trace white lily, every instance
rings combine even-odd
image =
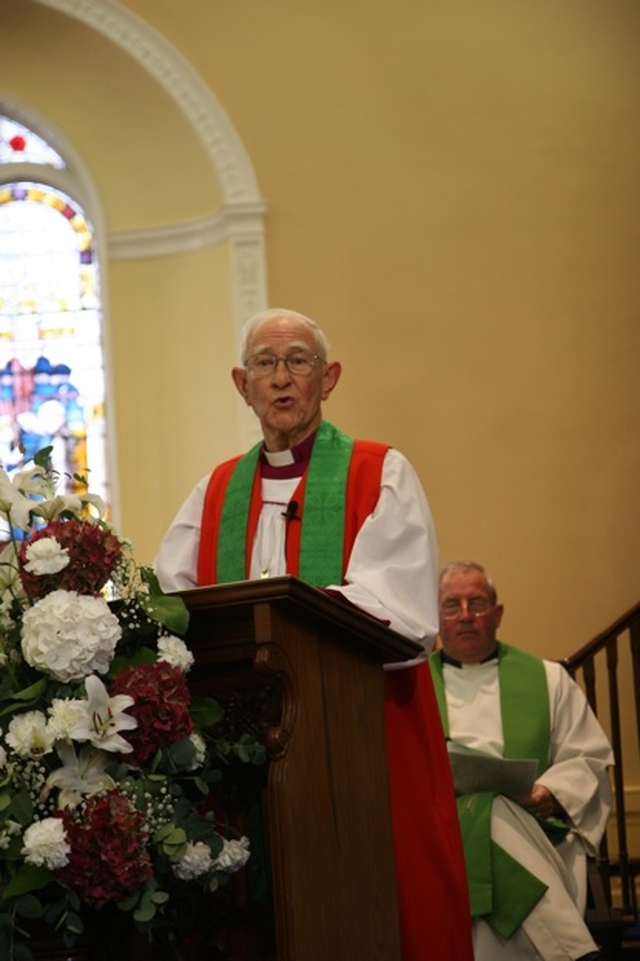
[[[28,469],[14,472],[10,477],[13,488],[26,496],[30,495],[45,498],[53,493],[53,485],[51,475],[44,471],[42,467],[35,466]]]
[[[31,496],[25,496],[24,490],[31,494],[37,492],[32,488],[40,486],[33,480],[34,471],[26,471],[20,472],[11,480],[4,470],[0,470],[0,514],[4,515],[11,526],[19,528],[25,531],[29,529],[29,515],[36,505],[36,503]],[[43,475],[38,471],[41,479]],[[18,484],[22,482],[22,488]]]
[[[77,756],[73,744],[67,741],[61,741],[56,744],[56,751],[63,765],[48,776],[41,794],[41,799],[45,801],[53,788],[59,788],[58,808],[76,807],[84,797],[115,787],[115,781],[104,771],[111,759],[107,753],[96,750],[88,746],[83,747]]]
[[[78,516],[84,510],[92,507],[99,519],[105,514],[105,503],[99,495],[87,494],[56,495],[50,499],[31,504],[31,508],[34,514],[48,521],[55,520],[65,511]]]
[[[86,700],[75,701],[74,705],[78,707],[81,717],[70,729],[70,737],[75,740],[85,740],[107,752],[128,753],[132,752],[132,747],[118,732],[124,730],[131,730],[137,727],[137,720],[124,712],[135,703],[133,698],[128,695],[117,695],[111,698],[102,682],[95,674],[85,678]]]

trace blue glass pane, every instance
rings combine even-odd
[[[48,186],[24,181],[0,186],[0,461],[6,469],[19,468],[43,446],[53,445],[54,465],[64,479],[67,491],[78,487],[72,475],[89,473],[89,488],[108,502],[105,445],[105,385],[98,267],[92,226],[79,206],[61,191]]]

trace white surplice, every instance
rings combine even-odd
[[[387,623],[395,631],[423,645],[424,653],[413,661],[403,662],[402,667],[421,661],[431,650],[438,626],[437,600],[438,552],[434,526],[425,494],[413,467],[401,453],[389,448],[383,462],[380,497],[373,512],[364,523],[355,540],[347,568],[344,585],[328,585],[362,610]],[[167,591],[188,589],[196,586],[198,553],[203,502],[210,475],[206,475],[196,486],[180,509],[162,541],[154,565],[161,586]],[[283,513],[300,479],[278,480],[262,478],[263,505],[252,550],[251,577],[259,577],[266,568],[270,577],[285,574],[285,520]]]
[[[586,898],[586,854],[595,852],[603,834],[611,806],[611,790],[607,768],[613,764],[613,754],[608,740],[581,690],[559,663],[544,661],[550,704],[550,734],[549,767],[537,780],[548,788],[567,813],[571,829],[566,839],[557,847],[551,844],[534,817],[513,801],[500,796],[494,800],[491,819],[492,838],[503,848],[548,886],[548,890],[513,936],[506,941],[481,919],[474,919],[474,948],[476,961],[572,961],[597,948],[583,921]],[[504,740],[499,705],[498,662],[494,660],[479,665],[443,666],[451,739],[469,747],[502,756]]]

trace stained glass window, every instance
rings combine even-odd
[[[42,182],[18,180],[0,184],[0,463],[9,471],[23,467],[41,447],[52,446],[53,465],[62,477],[67,493],[80,488],[74,474],[88,475],[90,490],[109,502],[106,464],[105,389],[100,292],[95,233],[91,222],[79,203],[58,188]],[[25,138],[30,163],[53,164],[47,144],[22,126],[24,134],[15,132],[21,125],[7,126],[7,118],[0,118],[0,151],[6,148],[5,132]],[[15,155],[3,162],[16,163]]]
[[[62,169],[66,166],[63,159],[46,141],[22,124],[8,117],[0,115],[0,163],[24,163],[47,164],[57,169]]]

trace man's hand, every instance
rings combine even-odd
[[[536,782],[533,786],[530,795],[519,800],[519,804],[537,818],[561,817],[565,816],[565,812],[552,793],[544,786]]]

